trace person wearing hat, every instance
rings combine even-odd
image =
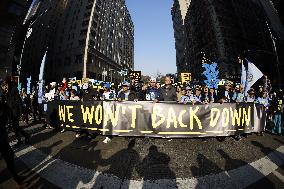
[[[185,89],[185,90],[182,90],[182,92],[183,93],[181,97],[180,103],[185,103],[183,104],[192,103],[194,104],[195,102],[194,96],[192,92],[192,88],[191,86],[187,86]],[[183,91],[184,91],[185,91],[184,93]]]
[[[156,78],[153,78],[153,76],[150,80],[150,85],[146,91],[146,101],[151,101],[158,100],[160,97],[160,92],[157,88],[156,83]]]
[[[165,78],[165,82],[163,87],[160,88],[160,99],[158,100],[163,101],[177,101],[177,97],[176,90],[172,85],[172,80],[170,76],[166,76]]]
[[[255,92],[253,88],[249,89],[247,93],[248,93],[248,96],[246,98],[246,102],[250,103],[254,103],[255,101]]]
[[[130,90],[130,83],[127,82],[123,82],[122,87],[122,91],[119,93],[118,98],[119,101],[133,101],[137,99],[136,93],[134,91]]]

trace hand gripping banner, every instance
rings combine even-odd
[[[187,105],[174,103],[130,102],[116,102],[100,101],[86,102],[64,101],[54,101],[48,103],[48,109],[47,114],[49,122],[55,125],[59,125],[67,129],[76,130],[84,129],[106,135],[131,136],[144,136],[157,137],[176,138],[180,137],[185,138],[219,136],[228,136],[243,133],[261,132],[264,128],[266,120],[264,106],[251,103],[243,103],[239,104],[233,103],[220,104],[216,103],[207,105]]]

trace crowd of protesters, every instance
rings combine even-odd
[[[42,114],[46,109],[46,103],[50,101],[57,100],[88,101],[100,101],[104,100],[127,101],[151,101],[156,103],[164,101],[167,102],[174,102],[182,104],[189,104],[194,105],[199,104],[222,103],[255,103],[262,104],[266,111],[270,122],[274,124],[271,133],[281,135],[282,133],[281,121],[283,112],[283,95],[282,90],[274,90],[268,85],[262,85],[249,89],[246,96],[244,86],[240,84],[233,85],[229,80],[217,88],[210,88],[207,86],[189,82],[181,84],[174,83],[171,77],[167,76],[162,84],[157,82],[156,78],[152,78],[148,81],[143,83],[133,80],[129,82],[125,81],[118,85],[113,84],[104,86],[103,82],[100,86],[95,86],[90,82],[79,84],[75,82],[69,82],[65,77],[60,83],[53,82],[45,86],[42,97],[39,97],[38,87],[32,87],[29,93],[23,88],[20,92],[15,83],[11,80],[6,80],[1,83],[0,98],[1,107],[0,111],[1,123],[0,121],[1,149],[1,153],[7,163],[7,165],[13,176],[18,183],[21,183],[21,180],[17,174],[14,167],[14,155],[8,141],[8,133],[7,128],[14,131],[17,141],[16,147],[23,143],[22,136],[25,143],[29,142],[30,136],[19,124],[20,119],[27,125],[31,119],[33,122],[42,121]],[[76,137],[80,137],[87,131],[76,131]],[[107,143],[111,140],[111,136],[106,138],[103,142]],[[53,128],[45,122],[44,128]],[[238,141],[242,136],[237,136]]]
[[[204,85],[188,83],[178,84],[180,83],[173,83],[172,77],[165,77],[164,83],[157,82],[156,78],[152,78],[148,81],[143,83],[133,80],[130,82],[124,82],[119,85],[112,85],[106,86],[102,85],[98,87],[89,82],[79,85],[77,83],[69,84],[65,77],[60,83],[53,82],[45,87],[45,96],[44,94],[45,101],[58,100],[75,100],[88,101],[93,100],[97,101],[102,100],[131,101],[151,101],[155,102],[168,101],[184,104],[189,104],[194,105],[199,104],[222,103],[255,103],[262,104],[266,109],[268,117],[274,124],[272,131],[272,133],[281,134],[281,122],[283,110],[283,94],[281,89],[273,90],[271,85],[264,84],[248,90],[246,95],[244,86],[240,84],[232,84],[232,82],[227,81],[216,89]]]

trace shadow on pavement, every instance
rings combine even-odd
[[[135,168],[140,161],[140,158],[138,152],[134,149],[135,145],[135,139],[134,139],[129,142],[129,143],[127,148],[119,151],[107,159],[103,159],[100,154],[102,154],[100,150],[96,151],[97,157],[93,158],[95,159],[95,164],[98,166],[109,166],[111,167],[107,170],[101,173],[97,178],[95,182],[94,188],[111,188],[116,186],[112,186],[111,187],[112,182],[115,185],[115,181],[113,180],[109,180],[108,174],[114,175],[122,179],[121,183],[119,183],[121,186],[122,182],[128,188],[129,184],[128,180],[130,179]],[[120,182],[119,180],[116,181]]]
[[[169,179],[171,180],[170,187],[173,188],[177,188],[176,177],[175,173],[172,171],[169,165],[171,158],[166,154],[158,151],[158,150],[157,146],[153,145],[149,147],[149,152],[148,154],[137,167],[137,171],[141,177],[143,177],[144,182],[143,183],[143,187],[141,188],[150,188],[151,186],[147,185],[153,181],[163,179]],[[159,187],[163,187],[162,185]]]
[[[197,166],[195,166],[191,167],[191,171],[193,176],[195,177],[197,176],[201,176],[208,175],[213,172],[222,172],[223,170],[217,165],[213,162],[207,158],[202,154],[198,154],[197,157],[198,168]]]

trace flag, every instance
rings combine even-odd
[[[242,69],[241,82],[241,83],[244,87],[246,83],[246,77],[247,71],[243,63],[242,64]]]
[[[40,68],[39,80],[38,85],[38,103],[41,104],[42,104],[42,100],[44,95],[44,79],[43,81],[45,67],[47,52],[48,51],[46,51],[42,60]]]
[[[261,78],[263,77],[263,74],[252,62],[248,61],[248,68],[246,74],[245,90],[245,94],[247,94],[247,92],[253,85],[253,84]]]

